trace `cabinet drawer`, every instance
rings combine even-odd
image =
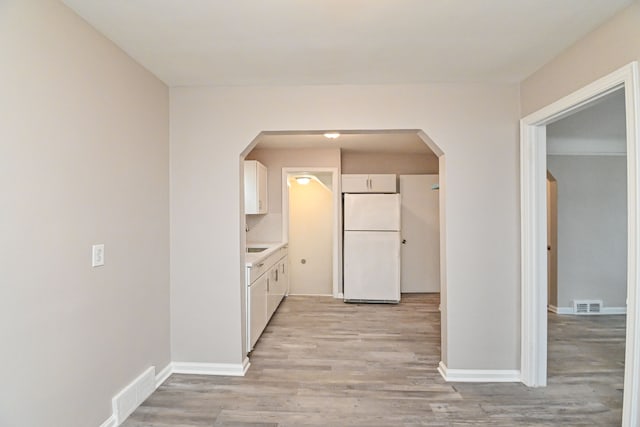
[[[262,262],[256,263],[251,267],[249,269],[249,283],[253,283],[254,282],[263,274],[269,269],[269,265],[267,264],[267,260],[263,260]]]
[[[249,283],[252,283],[273,266],[282,258],[287,255],[287,247],[285,246],[276,251],[265,259],[255,264],[248,269],[250,270],[249,277]]]

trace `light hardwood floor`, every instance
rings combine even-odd
[[[245,377],[219,377],[172,375],[123,425],[127,427],[173,427],[228,426],[232,427],[357,426],[620,426],[621,417],[624,346],[624,316],[581,317],[549,315],[549,387],[532,389],[516,384],[445,383],[436,370],[440,357],[440,320],[438,295],[404,295],[400,305],[345,304],[332,298],[316,297],[289,297],[283,302],[251,355],[251,367]]]

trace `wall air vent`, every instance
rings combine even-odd
[[[602,310],[602,304],[603,304],[601,300],[574,300],[574,314],[600,314]]]

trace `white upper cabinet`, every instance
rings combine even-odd
[[[267,168],[259,162],[254,160],[248,160],[244,162],[244,175],[245,197],[245,214],[266,214],[268,209],[267,174]]]
[[[397,193],[396,178],[396,174],[342,174],[342,193]]]

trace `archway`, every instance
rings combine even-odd
[[[337,130],[344,135],[356,134],[371,135],[381,135],[396,133],[404,133],[414,135],[419,141],[430,149],[437,158],[439,181],[439,190],[438,194],[439,204],[440,238],[440,295],[441,327],[441,359],[446,361],[447,343],[447,314],[446,269],[447,263],[446,254],[446,165],[444,152],[423,130],[415,129],[405,130]],[[288,137],[299,135],[323,135],[326,131],[307,131],[303,132],[293,131],[264,131],[259,133],[240,154],[240,162],[242,163],[247,155],[257,146],[263,136],[282,135]],[[246,314],[247,306],[245,288],[245,271],[241,275],[242,298],[241,302],[242,308],[243,335],[246,334]],[[243,261],[246,250],[247,230],[244,226],[240,231],[240,256]],[[240,223],[244,225],[244,206],[242,205],[240,211]],[[241,173],[239,192],[244,191],[244,181]],[[248,349],[243,345],[243,351],[246,356]],[[309,165],[310,169],[319,165]],[[241,204],[244,199],[240,196]],[[244,335],[242,342],[246,342]],[[339,253],[339,260],[342,258]]]

